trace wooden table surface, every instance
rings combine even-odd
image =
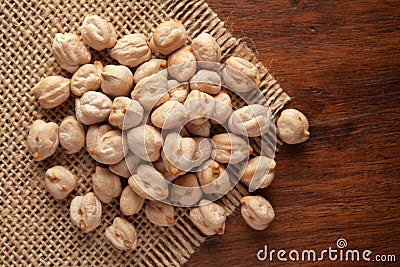
[[[304,111],[310,122],[311,139],[305,143],[293,146],[285,145],[277,155],[276,179],[268,189],[255,192],[270,200],[277,216],[266,231],[253,231],[245,223],[238,210],[228,219],[225,235],[209,238],[190,259],[186,266],[294,266],[296,262],[279,262],[275,253],[272,261],[259,262],[255,254],[267,244],[269,249],[299,250],[312,249],[319,252],[330,247],[337,249],[336,243],[339,238],[347,239],[346,249],[371,250],[371,262],[350,262],[330,261],[328,257],[312,266],[383,266],[382,262],[372,261],[376,255],[395,254],[397,262],[392,266],[400,266],[400,59],[400,0],[361,0],[357,1],[335,0],[273,0],[253,1],[237,0],[231,1],[214,0],[208,2],[237,38],[246,37],[250,46],[257,48],[259,60],[263,62],[293,100],[288,106]],[[312,265],[308,261],[296,263]]]

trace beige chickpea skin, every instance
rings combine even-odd
[[[162,150],[162,157],[166,170],[172,174],[177,175],[182,174],[188,171],[192,168],[193,162],[195,156],[196,148],[196,143],[194,139],[188,137],[182,138],[179,134],[175,132],[170,132],[165,138],[164,144]]]
[[[262,189],[268,187],[272,182],[274,178],[275,174],[275,170],[276,164],[275,160],[264,156],[256,156],[248,161],[248,163],[242,167],[241,173],[241,177],[240,181],[244,184],[249,187],[249,191],[253,191],[257,189]]]
[[[234,164],[238,163],[243,160],[250,155],[253,151],[252,147],[248,143],[247,141],[240,137],[234,134],[230,133],[225,133],[221,134],[215,135],[212,138],[215,147],[212,153],[212,157],[217,161],[221,163],[229,163]]]
[[[101,221],[102,210],[102,206],[100,201],[92,191],[83,196],[75,196],[71,202],[70,209],[70,215],[72,224],[76,226],[85,233],[91,232],[100,225]]]
[[[309,128],[309,123],[307,119],[304,114],[299,111],[295,109],[285,109],[281,114],[277,121],[277,132],[282,141],[288,144],[296,144],[304,142],[308,139],[310,135]]]
[[[128,187],[125,187],[121,194],[120,201],[120,208],[122,213],[126,216],[131,216],[137,213],[142,209],[145,199],[133,191],[130,186],[126,186]]]
[[[145,62],[139,66],[138,67],[135,72],[134,75],[133,79],[135,83],[137,83],[142,79],[165,69],[167,65],[167,61],[163,59],[150,59],[149,61]]]
[[[189,92],[189,84],[187,83],[183,83],[176,80],[168,80],[167,83],[167,89],[169,96],[169,100],[173,101],[177,101],[181,103],[183,103],[186,99],[187,96]]]
[[[257,87],[260,83],[260,74],[256,66],[247,60],[243,58],[237,57],[232,56],[225,61],[225,65],[226,65],[234,69],[239,71],[245,75],[252,80],[255,84]]]
[[[205,123],[209,118],[211,113],[214,112],[216,102],[213,97],[205,93],[201,92],[197,90],[192,90],[189,94],[184,104],[188,112],[191,119],[190,123],[199,125]]]
[[[145,35],[136,33],[134,34],[129,34],[124,36],[120,39],[118,39],[116,45],[111,49],[110,56],[116,60],[121,64],[130,67],[135,67],[146,61],[151,60],[151,51],[147,43]]]
[[[183,47],[169,55],[168,60],[168,71],[170,75],[174,78],[179,81],[186,81],[190,79],[196,72],[196,59],[192,52],[192,48],[189,46],[185,46],[187,47]]]
[[[111,99],[101,92],[90,91],[83,94],[81,98],[75,98],[75,107],[76,117],[78,121],[85,125],[90,125],[105,121],[109,116],[111,112],[112,107],[112,103]]]
[[[210,160],[203,163],[201,170],[196,173],[200,184],[204,193],[207,194],[217,194],[224,195],[230,191],[230,181],[228,173],[226,171],[224,166],[213,160]]]
[[[184,175],[180,176],[173,181],[174,187],[171,188],[169,199],[178,205],[186,206],[190,206],[194,205],[202,198],[203,192],[198,182],[196,175],[192,173],[189,173]]]
[[[215,203],[207,202],[206,200],[202,200],[199,207],[192,208],[190,211],[190,218],[194,225],[204,234],[209,236],[217,234],[220,235],[224,234],[225,229],[226,213],[223,207]]]
[[[92,14],[88,14],[85,18],[79,30],[81,34],[84,43],[96,50],[102,50],[108,48],[112,48],[116,43],[117,39],[117,35],[115,30],[112,24],[104,19],[97,15]]]
[[[81,66],[73,75],[71,79],[71,92],[76,96],[81,96],[85,93],[89,91],[95,91],[99,89],[102,81],[102,77],[101,74],[103,70],[103,66],[101,62],[96,61],[92,64],[86,64]]]
[[[71,82],[70,79],[62,77],[63,76],[50,76],[43,79],[33,87],[32,91],[34,95],[38,100],[42,108],[46,109],[50,109],[60,105],[67,100],[70,94],[70,86]]]
[[[131,92],[131,88],[133,84],[133,75],[131,71],[128,67],[120,65],[106,65],[103,70],[101,74],[103,79],[102,78],[101,86],[102,92],[111,97],[126,96]]]
[[[127,142],[130,149],[133,153],[143,160],[152,162],[158,160],[160,157],[160,151],[163,144],[163,139],[161,134],[159,130],[152,126],[148,125],[142,125],[135,128],[130,129],[127,134]]]
[[[86,148],[89,153],[91,153],[91,150],[102,140],[102,136],[104,135],[108,132],[112,131],[113,129],[110,125],[106,124],[94,124],[96,125],[92,125],[87,129],[86,136]]]
[[[166,21],[159,24],[154,32],[152,36],[149,44],[152,51],[158,53],[165,54],[163,55],[168,55],[180,48],[186,43],[187,38],[187,34],[186,30],[182,24],[178,21],[174,21]]]
[[[127,130],[134,127],[138,126],[142,122],[144,114],[144,110],[138,101],[131,99],[127,97],[117,97],[113,100],[112,109],[109,118],[109,122],[110,124],[119,128],[123,130]]]
[[[211,128],[211,124],[209,120],[202,124],[194,124],[190,122],[188,122],[185,126],[186,130],[188,130],[190,134],[194,135],[192,136],[208,137],[210,136]]]
[[[179,176],[180,175],[176,175],[172,174],[167,170],[163,161],[162,158],[152,163],[155,169],[161,173],[167,181],[171,182]]]
[[[211,120],[209,121],[213,124],[217,123],[221,123],[221,124],[226,122],[233,111],[232,108],[232,101],[230,96],[225,92],[221,92],[216,95],[214,95],[214,98],[216,102],[216,107],[213,111],[212,117],[216,119],[217,120]]]
[[[197,60],[200,67],[208,69],[215,69],[217,65],[207,62],[220,62],[221,58],[221,49],[216,41],[210,34],[206,33],[200,33],[197,37],[193,39],[192,44],[193,52]]]
[[[136,100],[142,105],[145,110],[150,110],[161,105],[169,99],[169,95],[167,89],[167,71],[163,71],[156,74],[153,74],[140,80],[135,86],[131,94],[131,97]]]
[[[85,131],[83,125],[73,116],[68,116],[64,118],[59,127],[59,142],[64,149],[67,154],[71,154],[79,152],[83,148],[85,144]]]
[[[269,202],[264,198],[260,196],[246,196],[241,199],[241,213],[243,218],[249,226],[255,230],[262,230],[266,229],[273,220],[275,216],[273,208]]]
[[[63,34],[61,33],[57,33],[54,38],[52,43],[52,47],[53,53],[57,61],[63,69],[67,70],[68,72],[73,73],[82,65],[87,64],[91,61],[91,54],[89,49],[81,40],[78,35],[71,33],[67,33]]]
[[[234,111],[230,116],[228,122],[229,129],[234,133],[250,137],[254,137],[262,135],[268,132],[272,123],[271,117],[271,113],[268,108],[262,105],[256,104],[251,104],[243,107]]]
[[[90,156],[99,163],[111,165],[120,162],[124,157],[124,147],[123,141],[122,134],[120,130],[113,130],[111,126],[106,124],[102,125],[95,124],[90,126],[87,131],[86,136],[86,146]]]
[[[221,89],[221,85],[222,83],[220,75],[216,72],[203,69],[199,71],[191,78],[190,83],[190,88],[193,90],[197,90],[213,95],[220,93]]]
[[[135,249],[137,245],[137,233],[135,227],[130,223],[126,220],[119,217],[116,217],[114,220],[112,225],[105,229],[105,236],[108,241],[112,244],[112,246],[118,250],[125,251],[131,251]]]
[[[43,160],[49,157],[54,154],[58,146],[59,142],[59,128],[57,124],[53,122],[47,123],[42,120],[36,120],[32,125],[29,131],[27,141],[28,150],[29,149],[33,155],[34,160],[39,161]]]
[[[176,127],[182,125],[187,117],[189,116],[185,106],[177,101],[171,101],[169,100],[164,103],[155,109],[151,115],[151,121],[153,125],[159,128],[166,129],[171,129]]]
[[[196,145],[194,157],[192,165],[193,167],[197,167],[201,165],[207,160],[211,159],[211,154],[213,150],[213,146],[210,140],[210,139],[202,137],[193,137],[194,142],[195,140]]]
[[[172,226],[174,223],[174,218],[175,214],[174,207],[165,203],[155,200],[151,200],[146,204],[145,209],[145,213],[150,222],[159,226]]]
[[[95,172],[95,173],[92,177],[93,189],[95,194],[100,201],[106,204],[110,203],[113,198],[120,196],[122,190],[121,187],[121,182],[118,176],[109,171],[108,169],[97,166]]]
[[[135,174],[139,165],[143,163],[143,161],[137,156],[132,153],[132,152],[128,151],[123,159],[119,162],[115,164],[113,164],[109,166],[109,170],[115,174],[124,178],[128,178],[133,174]]]
[[[167,198],[169,194],[168,183],[161,173],[157,171],[154,167],[147,164],[143,164],[138,167],[136,175],[131,176],[128,180],[129,185],[133,191],[143,198],[153,200],[155,199],[160,200]]]
[[[244,93],[248,92],[252,90],[258,90],[257,87],[260,83],[260,75],[257,67],[250,62],[242,58],[236,57],[229,57],[225,62],[226,67],[223,68],[221,72],[222,78],[226,86],[227,87],[235,92]]]
[[[57,199],[64,199],[76,188],[77,184],[77,177],[69,171],[69,170],[62,166],[53,166],[46,171],[45,175],[45,179],[46,187],[50,194]]]

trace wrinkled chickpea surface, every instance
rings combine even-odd
[[[256,65],[243,58],[232,56],[224,60],[226,66],[214,67],[222,59],[220,45],[209,33],[201,33],[190,42],[185,27],[178,21],[165,21],[159,25],[151,36],[135,33],[119,37],[112,24],[103,16],[88,14],[79,30],[80,34],[74,33],[56,33],[52,45],[53,55],[62,68],[71,73],[70,78],[57,75],[44,78],[31,89],[43,109],[51,109],[62,105],[71,95],[75,97],[75,116],[67,116],[59,126],[55,123],[36,120],[31,127],[27,140],[27,145],[35,160],[40,161],[52,156],[60,143],[66,153],[77,153],[86,145],[87,152],[100,164],[92,178],[94,192],[88,192],[83,196],[75,196],[70,203],[71,223],[84,232],[90,232],[101,224],[102,205],[110,205],[117,197],[123,218],[115,217],[112,225],[105,230],[105,237],[116,249],[126,251],[134,250],[140,238],[137,233],[131,217],[144,208],[149,221],[161,227],[174,225],[174,206],[161,202],[168,197],[178,205],[199,205],[191,209],[189,216],[195,226],[205,235],[223,234],[225,229],[226,212],[222,206],[206,201],[203,197],[207,195],[228,193],[232,182],[226,168],[227,162],[238,164],[250,156],[248,164],[243,165],[240,171],[241,182],[249,187],[254,180],[259,189],[269,186],[274,178],[276,162],[272,159],[260,155],[252,157],[253,149],[242,136],[256,137],[268,132],[271,115],[267,107],[255,104],[232,111],[232,100],[224,86],[238,93],[248,92],[255,89],[260,83],[260,74]],[[277,133],[285,143],[294,144],[306,141],[310,135],[308,120],[302,113],[294,109],[283,110],[277,121]],[[248,225],[255,230],[264,230],[275,216],[271,203],[259,196],[248,196],[241,200],[241,213]],[[54,166],[46,171],[45,179],[47,190],[56,199],[67,199],[84,177],[78,177],[64,166]],[[105,65],[99,60],[92,62],[91,49],[100,50],[109,49],[110,55],[121,65]],[[213,135],[212,126],[219,123],[227,123],[231,132]],[[164,129],[175,129],[180,126],[182,131],[162,135]],[[121,179],[127,179],[128,186],[122,189]],[[177,186],[169,188],[169,181]]]

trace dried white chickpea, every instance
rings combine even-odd
[[[155,109],[151,115],[151,121],[154,126],[164,129],[171,129],[176,127],[182,125],[188,116],[189,116],[185,106],[177,101],[167,101]]]
[[[173,181],[174,187],[171,188],[169,199],[178,205],[187,206],[193,206],[202,198],[203,192],[198,182],[196,175],[192,173],[190,173],[178,177],[178,178]]]
[[[185,46],[187,47],[183,47],[169,55],[168,60],[168,71],[170,75],[174,78],[179,81],[186,81],[190,79],[196,72],[196,59],[194,55],[190,46]]]
[[[204,162],[200,169],[196,174],[203,191],[206,194],[216,194],[223,195],[227,194],[230,190],[230,181],[229,176],[223,165],[213,160],[208,161]]]
[[[225,61],[225,65],[226,65],[234,69],[239,71],[245,75],[252,80],[255,84],[257,87],[260,83],[260,74],[256,66],[247,60],[243,58],[237,57],[232,56]]]
[[[210,119],[222,124],[228,119],[231,112],[232,112],[230,104],[231,104],[230,97],[226,93],[222,93],[217,94],[215,98],[208,94],[197,90],[192,90],[187,97],[185,102],[185,106],[189,112],[189,116],[191,119],[190,123],[199,125],[206,123],[208,119]]]
[[[222,83],[220,75],[216,72],[215,71],[205,70],[203,69],[199,71],[191,78],[190,82],[190,86],[191,90],[197,90],[213,95],[220,93],[221,89],[221,85]]]
[[[101,92],[90,91],[83,94],[81,98],[75,98],[75,105],[76,117],[79,122],[86,125],[90,125],[98,123],[108,119],[111,112],[112,107],[112,103],[111,99]]]
[[[241,58],[235,57],[231,57],[225,62],[226,66],[221,72],[222,78],[226,86],[230,89],[236,92],[242,93],[246,93],[252,90],[255,90],[260,83],[260,79],[258,70],[253,64],[246,60]]]
[[[80,32],[84,43],[96,50],[102,50],[108,48],[112,48],[115,44],[117,40],[117,35],[115,30],[112,24],[104,19],[97,15],[92,14],[88,14],[83,21],[82,26],[78,29]]]
[[[97,144],[102,141],[101,140],[102,136],[109,132],[113,130],[112,126],[111,126],[107,124],[101,124],[103,125],[95,124],[97,125],[92,125],[87,129],[86,136],[86,148],[89,153],[92,148],[98,145]]]
[[[168,80],[167,83],[167,88],[169,96],[169,100],[173,101],[174,100],[179,102],[182,103],[185,101],[187,96],[189,92],[189,84],[187,83],[182,83],[176,80]]]
[[[109,170],[115,174],[122,177],[127,178],[128,178],[133,174],[135,174],[139,165],[143,163],[143,161],[137,156],[132,153],[132,152],[128,151],[124,158],[119,162],[115,164],[109,166]]]
[[[129,185],[133,191],[134,191],[140,196],[146,199],[155,200],[153,199],[162,200],[167,198],[169,194],[168,183],[161,173],[157,171],[154,167],[146,164],[141,164],[137,170],[137,174],[131,176],[128,180]]]
[[[118,176],[109,171],[108,169],[97,166],[95,172],[95,173],[92,177],[93,189],[95,194],[99,200],[106,204],[110,203],[113,198],[120,196],[122,190],[121,187],[121,182]]]
[[[145,35],[136,33],[137,34],[130,34],[126,35],[119,39],[114,47],[110,52],[110,56],[116,60],[121,64],[130,67],[135,67],[146,61],[151,60],[151,51],[147,43]]]
[[[142,79],[165,69],[167,65],[167,61],[163,59],[150,59],[149,61],[145,62],[139,66],[138,67],[135,72],[134,75],[133,79],[135,83],[137,83]]]
[[[151,200],[146,204],[145,208],[145,212],[146,216],[150,222],[159,226],[172,226],[174,223],[174,218],[175,214],[174,207],[165,203],[155,200]]]
[[[46,187],[50,194],[57,199],[64,199],[76,188],[78,180],[76,176],[69,171],[69,170],[62,166],[53,166],[46,171],[45,175],[45,179]]]
[[[174,175],[168,172],[162,159],[160,159],[152,163],[155,169],[161,173],[167,181],[171,182],[179,176],[180,175]]]
[[[79,227],[82,232],[87,233],[93,230],[100,225],[101,221],[102,210],[102,206],[100,201],[92,191],[83,196],[76,196],[71,202],[70,211],[71,221],[75,226]]]
[[[209,137],[210,135],[211,128],[211,124],[209,120],[208,119],[205,123],[201,124],[194,124],[190,122],[188,122],[185,126],[185,127],[189,132],[191,134],[194,136]]]
[[[179,134],[175,132],[171,132],[165,137],[162,154],[162,158],[167,171],[174,175],[182,174],[192,169],[193,162],[196,150],[196,143],[193,139],[188,137],[182,138]]]
[[[210,202],[205,200],[202,200],[199,207],[192,208],[189,215],[191,220],[196,227],[204,234],[208,236],[216,234],[220,235],[224,234],[225,229],[226,213],[223,207],[215,203]]]
[[[230,163],[235,164],[245,159],[254,151],[247,141],[240,137],[234,134],[230,133],[225,133],[221,134],[213,135],[212,139],[215,147],[212,153],[212,157],[217,161],[221,163]]]
[[[67,100],[70,94],[70,83],[71,83],[70,79],[59,76],[50,76],[43,79],[33,87],[32,91],[34,95],[38,100],[42,108],[46,109],[50,109],[60,105]]]
[[[71,73],[74,73],[80,66],[84,64],[88,64],[91,60],[91,54],[89,48],[81,41],[79,36],[75,34],[71,33],[64,33],[66,34],[57,33],[54,38],[52,43],[52,47],[53,53],[57,61],[61,67]]]
[[[160,150],[163,144],[163,139],[161,134],[159,130],[152,126],[148,125],[143,125],[129,130],[127,134],[127,142],[130,150],[136,155],[143,160],[152,162],[158,160],[160,157]]]
[[[131,88],[133,84],[133,75],[131,71],[128,67],[121,65],[106,65],[103,70],[101,74],[103,78],[101,85],[102,92],[111,97],[123,96],[127,96],[131,92]]]
[[[85,131],[83,125],[79,122],[78,122],[74,116],[66,116],[61,123],[59,129],[59,142],[64,149],[67,154],[71,154],[79,152],[83,148],[85,144]]]
[[[209,69],[213,69],[217,66],[212,63],[207,62],[220,62],[221,58],[221,49],[216,41],[210,34],[206,33],[200,33],[197,37],[193,39],[192,44],[193,52],[197,60],[200,67]]]
[[[33,155],[34,160],[39,161],[43,160],[49,157],[54,154],[58,146],[59,142],[59,128],[57,124],[53,122],[46,123],[42,120],[36,120],[32,125],[29,131],[27,139],[27,145],[29,149]]]
[[[140,80],[136,85],[134,89],[131,94],[131,97],[136,100],[142,105],[145,110],[150,110],[160,105],[165,102],[169,99],[169,95],[167,89],[167,71],[163,71],[156,74],[153,74]]]
[[[163,55],[168,55],[173,52],[182,47],[185,43],[187,39],[187,33],[183,25],[178,21],[166,21],[161,23],[160,23],[154,32],[152,36],[149,44],[152,51],[158,53],[165,54]]]
[[[285,109],[281,114],[277,121],[277,132],[282,141],[288,144],[296,144],[304,142],[308,139],[310,135],[309,128],[309,123],[307,119],[304,114],[299,111],[295,109]]]
[[[243,107],[234,111],[230,116],[228,122],[229,129],[234,133],[250,137],[254,137],[262,135],[268,132],[272,123],[271,117],[271,113],[268,108],[262,105],[258,104],[251,104]]]
[[[127,97],[117,97],[113,100],[112,109],[109,118],[109,122],[110,124],[119,128],[125,130],[138,126],[143,119],[144,114],[144,110],[138,101],[131,99]]]
[[[269,202],[264,198],[260,196],[246,196],[241,199],[241,212],[242,216],[248,225],[255,230],[262,230],[266,229],[273,220],[275,216],[273,208]]]
[[[95,124],[97,125],[92,125],[88,128],[86,136],[86,142],[87,150],[93,159],[100,163],[110,165],[115,164],[121,161],[124,157],[124,151],[122,134],[120,130],[112,130],[112,127],[109,125],[99,125]]]
[[[213,97],[205,93],[201,92],[197,90],[192,90],[189,94],[184,104],[188,111],[189,115],[192,124],[201,124],[205,123],[208,119],[210,114],[214,112],[216,102]]]
[[[141,197],[136,193],[132,190],[130,186],[126,186],[122,192],[121,194],[120,201],[120,208],[122,213],[126,216],[131,216],[139,212],[143,206],[145,199]]]
[[[102,77],[101,74],[103,70],[103,66],[101,62],[96,61],[92,64],[86,64],[81,66],[73,75],[71,79],[71,91],[74,95],[78,96],[82,96],[86,92],[91,91],[95,91],[99,89],[102,81]]]
[[[211,154],[213,150],[213,147],[211,143],[211,139],[200,137],[195,137],[193,138],[196,143],[196,147],[195,152],[193,163],[193,167],[197,167],[201,165],[207,160],[211,159]]]
[[[232,108],[232,103],[231,98],[228,94],[224,92],[221,92],[214,96],[214,98],[216,101],[216,107],[214,111],[213,117],[217,119],[217,121],[213,120],[211,120],[212,125],[213,124],[218,123],[222,124],[226,122],[233,111]]]
[[[113,222],[113,225],[106,228],[105,232],[105,236],[108,241],[111,242],[112,246],[118,250],[125,251],[131,251],[135,249],[137,245],[137,233],[135,227],[130,223],[126,220],[119,217],[116,217]]]
[[[264,156],[258,156],[249,160],[247,164],[243,166],[240,172],[241,173],[241,177],[240,181],[248,187],[249,191],[253,191],[257,189],[262,189],[268,187],[272,182],[274,178],[275,174],[275,170],[276,164],[275,160]]]

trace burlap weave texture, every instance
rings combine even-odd
[[[46,192],[43,178],[46,169],[57,164],[64,165],[79,177],[79,187],[72,192],[72,196],[84,194],[92,190],[91,179],[96,164],[84,150],[74,155],[65,155],[60,147],[54,156],[42,162],[34,162],[26,146],[25,142],[30,126],[34,120],[39,119],[60,123],[65,116],[73,114],[73,100],[71,96],[66,105],[50,110],[42,110],[30,90],[42,77],[59,74],[70,77],[68,73],[62,70],[55,61],[51,51],[51,41],[56,32],[76,32],[86,14],[95,13],[109,19],[117,29],[119,36],[135,32],[144,33],[147,37],[160,22],[171,18],[181,20],[192,38],[202,32],[208,32],[213,35],[221,46],[225,58],[230,55],[239,55],[257,64],[262,75],[261,89],[274,113],[278,112],[289,99],[263,65],[257,62],[254,54],[241,41],[236,39],[224,28],[224,24],[204,1],[189,0],[177,1],[140,0],[136,1],[88,1],[76,0],[56,1],[2,0],[0,4],[0,102],[2,114],[0,122],[1,159],[0,182],[0,266],[181,266],[205,239],[189,221],[187,209],[177,209],[176,225],[168,228],[155,226],[148,221],[143,211],[136,215],[126,218],[137,227],[139,238],[139,247],[132,253],[122,253],[112,249],[103,236],[105,228],[111,224],[114,217],[120,216],[118,200],[103,206],[104,212],[102,225],[89,234],[83,234],[70,223],[69,212],[70,197],[63,201],[57,201]],[[239,204],[239,200],[247,191],[239,185],[220,201],[229,213]],[[100,60],[105,64],[114,63],[104,52],[95,52],[93,60]],[[239,108],[243,103],[238,99],[234,99],[234,105]],[[257,139],[252,144],[257,151]]]

